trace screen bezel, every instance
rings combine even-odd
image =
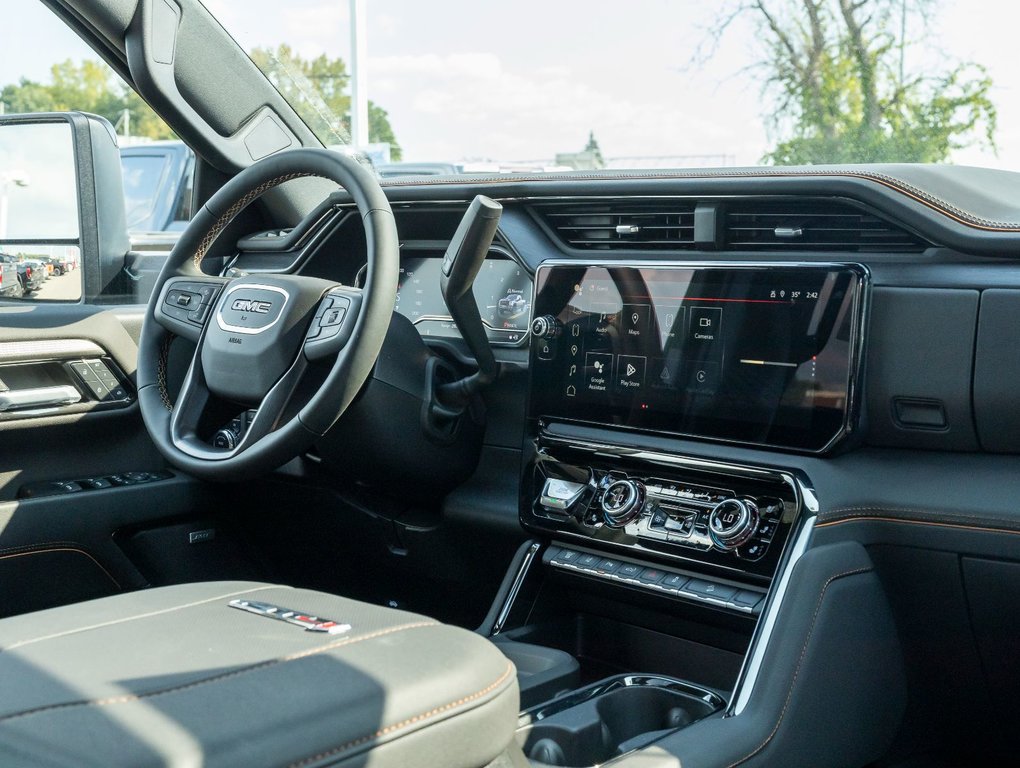
[[[841,423],[835,434],[820,448],[733,439],[706,434],[646,428],[533,412],[533,394],[536,347],[532,343],[529,353],[529,378],[526,410],[529,422],[573,423],[628,432],[697,439],[716,443],[781,450],[804,454],[817,455],[828,453],[845,440],[855,431],[859,417],[865,331],[870,303],[871,272],[863,264],[850,262],[774,262],[678,261],[660,262],[644,260],[624,261],[617,259],[558,259],[541,262],[533,276],[532,317],[538,317],[536,306],[540,285],[546,285],[545,273],[556,268],[583,269],[593,268],[624,269],[771,271],[792,270],[828,271],[843,270],[851,272],[856,279],[853,302],[846,402]]]

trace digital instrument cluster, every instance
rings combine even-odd
[[[519,345],[526,340],[531,319],[532,280],[527,271],[500,251],[493,249],[475,279],[473,290],[490,342],[497,345]],[[412,321],[422,336],[459,338],[459,333],[448,312],[440,291],[442,252],[416,252],[402,259],[395,310]]]

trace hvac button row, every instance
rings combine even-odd
[[[545,556],[545,562],[567,571],[575,571],[612,581],[622,582],[658,593],[663,593],[727,608],[745,613],[758,613],[765,594],[754,590],[740,588],[642,564],[562,547],[550,547]]]

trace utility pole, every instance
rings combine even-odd
[[[369,144],[367,81],[367,54],[366,7],[365,0],[350,0],[351,57],[352,75],[351,123],[352,131],[351,139],[354,148],[361,148]]]

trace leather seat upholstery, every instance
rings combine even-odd
[[[481,767],[500,757],[512,741],[518,713],[518,691],[514,666],[490,643],[479,635],[420,616],[312,591],[248,582],[209,582],[148,590],[0,620],[0,765],[67,766],[175,765],[286,766],[301,768],[324,765]],[[353,625],[344,635],[328,635],[229,607],[234,598],[263,601]]]

